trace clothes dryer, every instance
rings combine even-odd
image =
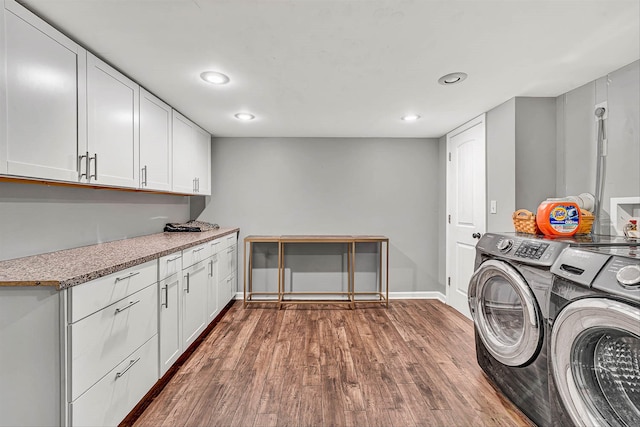
[[[492,383],[538,426],[549,426],[551,418],[548,391],[547,337],[548,300],[552,279],[550,268],[564,249],[569,247],[569,243],[523,235],[486,233],[476,245],[475,271],[470,281],[468,294],[470,311],[474,321],[476,352],[478,363]]]
[[[584,249],[569,248],[560,255],[551,270],[554,276],[550,297],[549,316],[551,334],[548,343],[549,389],[552,426],[639,426],[640,420],[640,248],[636,246],[623,247],[595,248]]]

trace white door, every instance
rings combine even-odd
[[[479,238],[486,228],[485,121],[486,116],[482,115],[447,134],[447,248],[446,267],[447,275],[446,298],[448,304],[470,318],[468,303],[468,290],[469,282],[474,270],[475,246]]]
[[[78,140],[78,105],[84,105],[84,91],[86,52],[79,46],[15,3],[8,2],[5,11],[4,42],[0,49],[0,66],[4,65],[1,60],[6,58],[6,82],[2,83],[6,90],[6,146],[0,135],[0,173],[22,176],[77,182],[79,176],[78,145],[86,142]]]
[[[139,142],[139,86],[134,82],[91,54],[87,54],[88,142],[90,174],[89,181],[101,184],[138,188]]]
[[[140,188],[146,189],[171,191],[171,169],[172,139],[171,132],[172,108],[145,90],[141,88],[140,93]]]

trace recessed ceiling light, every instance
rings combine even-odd
[[[438,79],[438,82],[443,85],[450,85],[454,84],[459,83],[465,80],[468,76],[466,73],[460,72],[455,72],[443,76]]]
[[[415,121],[421,118],[420,117],[420,116],[416,114],[409,114],[411,115],[406,115],[402,117],[402,120],[405,121]]]
[[[230,80],[228,76],[224,74],[218,72],[210,71],[200,73],[200,77],[205,81],[209,83],[220,85],[228,83]]]
[[[247,121],[252,120],[256,117],[252,114],[248,113],[238,113],[234,115],[235,118],[242,121]]]

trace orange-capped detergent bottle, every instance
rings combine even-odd
[[[546,235],[555,236],[573,236],[577,231],[581,221],[581,215],[579,206],[574,202],[568,201],[561,199],[548,199],[539,205],[536,216],[536,222],[541,232]]]

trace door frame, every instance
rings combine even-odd
[[[451,305],[450,302],[451,295],[450,291],[451,287],[451,266],[450,257],[452,246],[452,241],[451,224],[449,220],[452,210],[452,181],[451,176],[452,172],[451,167],[451,139],[463,132],[477,125],[481,125],[483,129],[483,137],[481,150],[482,156],[480,160],[484,166],[484,186],[484,196],[482,199],[482,208],[483,216],[481,233],[484,234],[487,228],[487,212],[486,208],[487,204],[487,190],[486,145],[486,113],[483,113],[446,134],[446,199],[445,236],[445,301],[447,305]]]

